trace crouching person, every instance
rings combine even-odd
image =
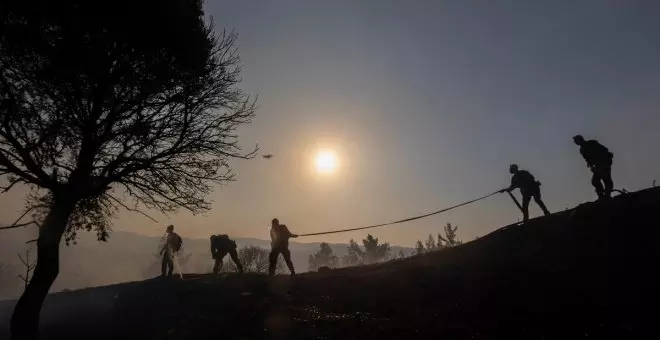
[[[243,273],[243,267],[238,257],[237,251],[237,247],[236,242],[232,240],[225,234],[219,235],[212,235],[210,238],[211,247],[211,251],[212,257],[215,261],[213,269],[213,273],[216,275],[220,272],[223,262],[225,255],[229,254],[231,258],[237,267],[239,273]]]

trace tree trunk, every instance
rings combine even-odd
[[[42,305],[49,291],[59,272],[59,245],[72,210],[72,204],[60,204],[56,203],[52,207],[40,228],[37,243],[37,263],[30,282],[16,304],[11,321],[11,330],[12,340],[38,339],[39,318]]]

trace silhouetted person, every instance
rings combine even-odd
[[[231,258],[236,265],[239,273],[243,273],[243,268],[241,263],[238,257],[237,251],[237,247],[236,242],[232,240],[225,234],[219,235],[213,235],[210,237],[211,251],[212,257],[215,261],[213,269],[213,273],[217,275],[221,269],[225,255],[229,254]]]
[[[611,175],[611,170],[613,159],[613,154],[604,146],[595,140],[590,140],[586,141],[581,135],[577,135],[573,137],[574,143],[580,146],[580,152],[592,172],[592,184],[594,187],[599,199],[607,198],[610,197],[613,190],[613,183]]]
[[[166,230],[167,235],[165,243],[163,247],[160,252],[163,256],[162,261],[162,265],[161,270],[162,276],[171,276],[174,268],[173,259],[175,253],[179,251],[181,247],[182,243],[182,239],[178,234],[173,231],[175,226],[169,225]]]
[[[282,254],[285,260],[287,266],[290,271],[291,275],[295,275],[295,272],[293,264],[291,260],[291,255],[288,248],[289,244],[289,238],[295,238],[299,236],[291,233],[285,224],[279,224],[278,218],[273,218],[270,232],[272,249],[269,258],[269,275],[271,276],[275,275],[275,271],[279,254]]]
[[[540,182],[536,181],[532,174],[525,170],[520,170],[516,164],[512,164],[509,170],[511,174],[513,174],[510,187],[502,190],[499,192],[510,192],[518,188],[520,189],[522,196],[522,203],[523,221],[527,221],[529,217],[529,213],[528,211],[531,198],[534,198],[535,201],[543,211],[545,215],[549,215],[550,213],[541,199],[540,186]]]

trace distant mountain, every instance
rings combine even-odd
[[[117,231],[112,233],[109,242],[97,242],[93,233],[82,233],[77,244],[68,247],[62,244],[60,274],[53,286],[51,292],[140,280],[160,275],[160,256],[157,255],[161,239],[130,232]],[[24,242],[36,238],[36,228],[26,228],[17,230],[6,231],[0,234],[0,299],[16,298],[22,290],[24,284],[16,276],[23,273],[24,267],[19,261],[17,253],[24,253],[28,246]],[[205,239],[192,239],[184,238],[183,252],[190,255],[187,262],[181,267],[185,273],[202,273],[209,272],[213,263],[210,256],[209,241]],[[308,268],[308,257],[318,251],[320,243],[303,243],[291,242],[290,247],[294,264],[298,272],[305,272]],[[234,238],[238,246],[255,246],[270,249],[270,241],[251,238]],[[347,244],[330,244],[337,256],[344,256],[347,252]],[[401,249],[408,254],[413,249],[394,246],[392,252],[395,256]],[[32,249],[31,257],[36,259],[36,250]],[[35,248],[33,242],[31,248]]]

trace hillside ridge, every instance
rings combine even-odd
[[[340,338],[377,338],[524,339],[611,338],[648,338],[654,324],[648,311],[655,309],[655,292],[658,282],[652,270],[658,263],[660,251],[655,242],[660,234],[660,187],[614,197],[610,200],[586,203],[572,209],[505,227],[458,247],[375,265],[337,269],[327,272],[270,278],[260,275],[227,275],[221,278],[191,274],[180,280],[156,279],[50,295],[44,307],[42,333],[44,339],[126,338],[159,339],[271,338],[277,339]]]

